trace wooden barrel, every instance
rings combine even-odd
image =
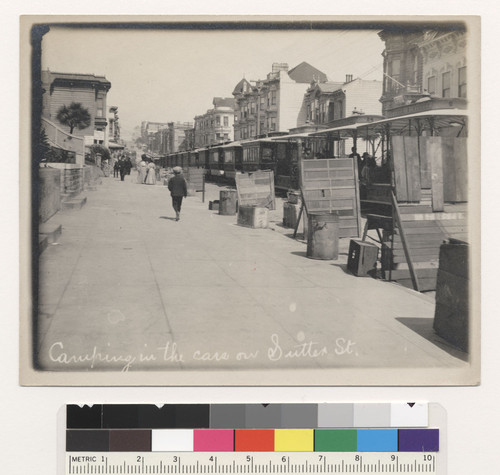
[[[308,219],[307,242],[307,257],[312,259],[335,260],[338,258],[339,224],[339,215],[334,211],[333,213],[308,213]]]
[[[469,247],[467,243],[451,239],[448,243],[442,244],[440,249],[436,291],[436,302],[434,322],[434,329],[438,335],[464,351],[468,351],[469,345],[469,267],[468,263]]]

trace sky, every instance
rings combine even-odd
[[[42,40],[42,68],[56,72],[87,73],[105,76],[112,85],[107,97],[107,106],[117,105],[122,129],[126,135],[144,120],[163,122],[175,121],[192,122],[195,115],[203,114],[212,107],[213,96],[230,97],[235,86],[243,77],[249,80],[264,79],[271,70],[273,62],[288,63],[290,69],[305,61],[327,74],[329,81],[343,81],[347,73],[365,79],[382,80],[382,52],[385,46],[374,30],[332,30],[326,31],[296,30],[182,31],[119,29],[67,28],[52,27]]]

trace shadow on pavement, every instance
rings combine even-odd
[[[177,219],[174,217],[160,216],[159,219],[163,219],[175,221]]]
[[[433,319],[425,318],[412,317],[408,318],[397,318],[395,319],[427,340],[448,353],[452,356],[457,358],[465,362],[469,360],[468,354],[451,345],[435,333],[433,327]]]

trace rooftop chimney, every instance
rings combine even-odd
[[[272,73],[276,73],[280,71],[288,71],[289,65],[288,67],[288,63],[273,63],[272,66]]]
[[[351,74],[346,74],[346,81],[344,82],[348,83],[352,81],[353,79],[353,75]]]

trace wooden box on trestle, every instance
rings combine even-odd
[[[374,273],[376,269],[376,265],[378,254],[378,247],[374,244],[363,241],[351,240],[349,248],[348,262],[347,267],[350,272],[357,276],[367,276]]]

